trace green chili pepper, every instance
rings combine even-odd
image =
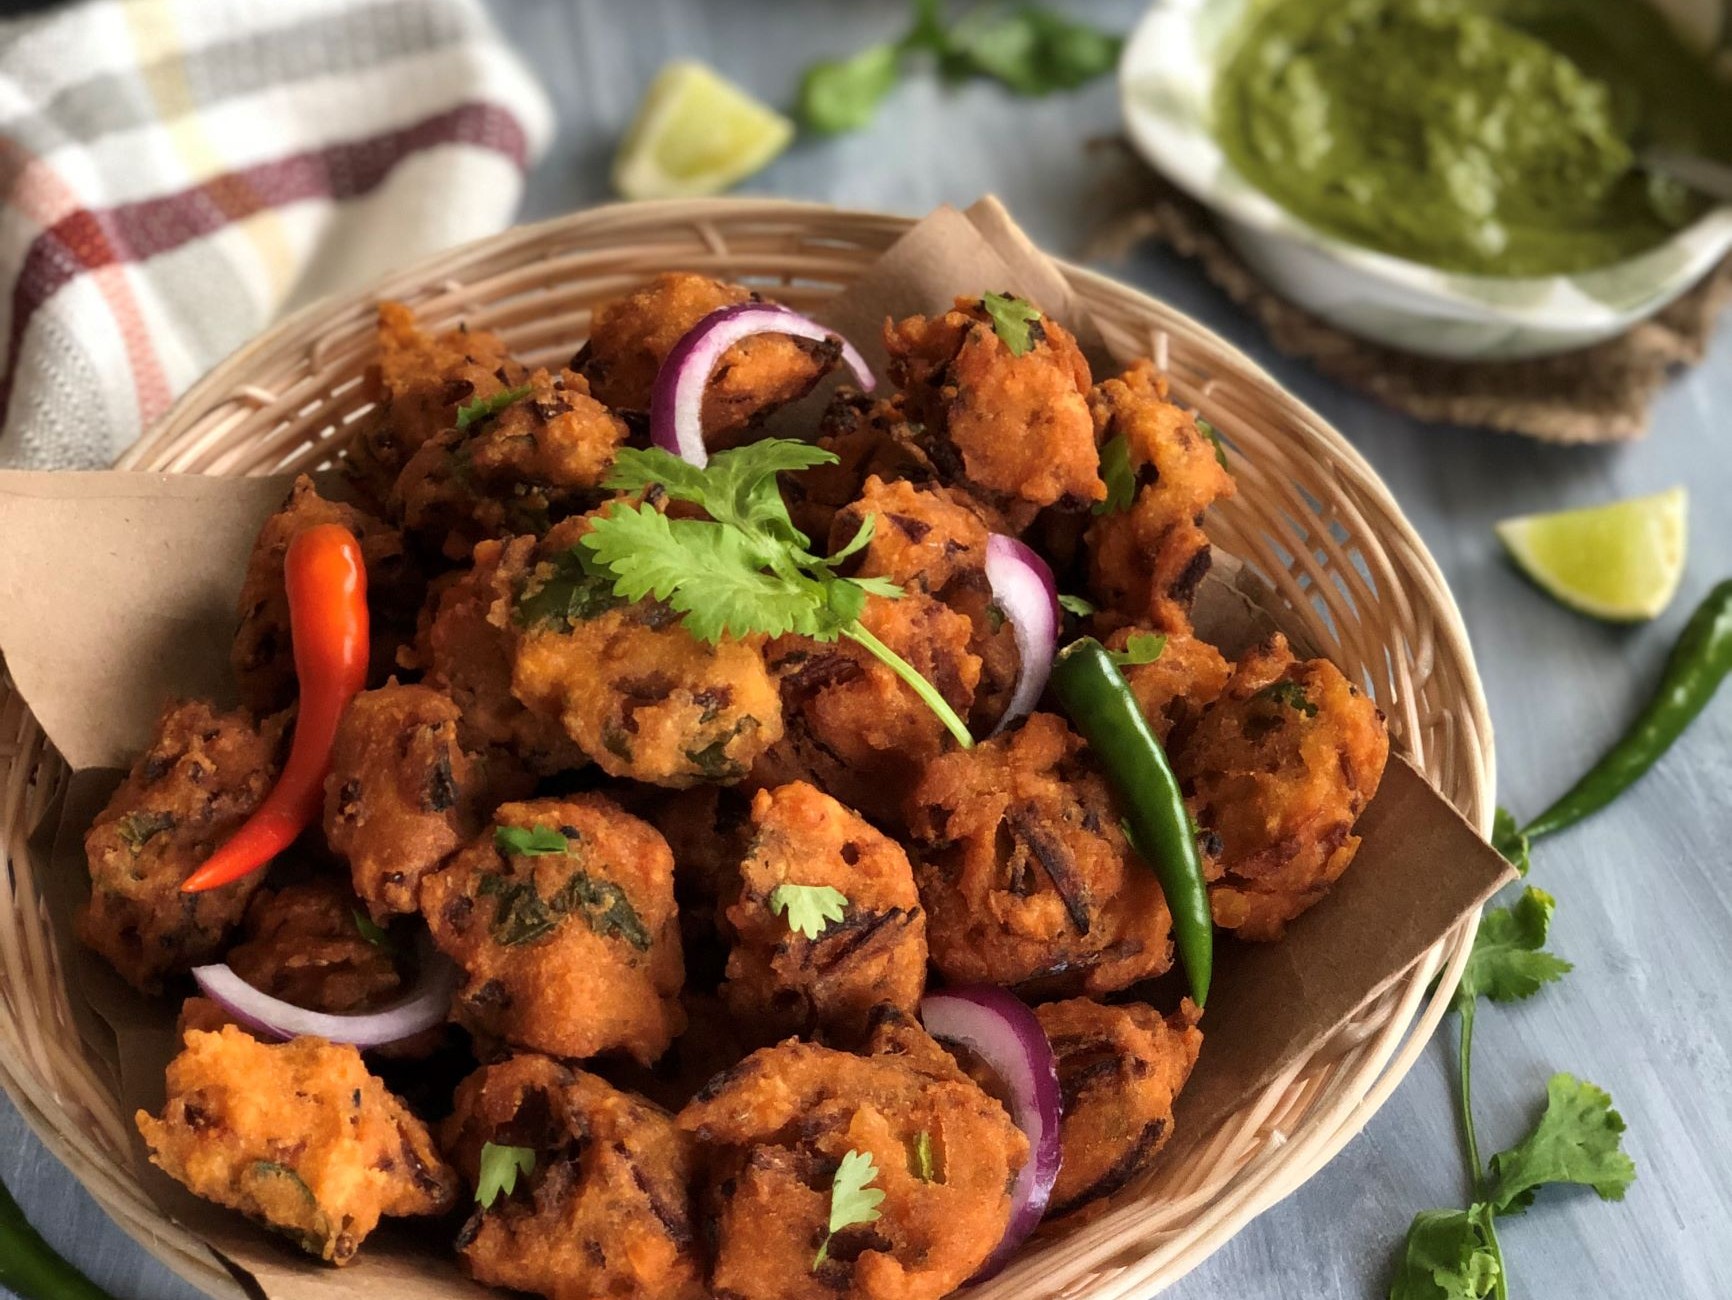
[[[1123,806],[1133,847],[1157,871],[1172,919],[1176,947],[1197,1005],[1205,1003],[1212,971],[1213,922],[1195,832],[1175,775],[1118,667],[1098,640],[1082,637],[1057,655],[1050,681],[1054,694],[1099,759]]]
[[[1521,834],[1531,840],[1570,827],[1612,802],[1651,768],[1702,711],[1732,669],[1732,582],[1731,578],[1718,584],[1696,609],[1674,647],[1656,692],[1624,736],[1568,791],[1522,829]]]
[[[0,1184],[0,1284],[27,1300],[114,1300],[110,1294],[94,1284],[54,1251],[28,1221],[21,1208],[4,1186]]]

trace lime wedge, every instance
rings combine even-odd
[[[785,149],[795,134],[794,124],[699,62],[680,61],[667,64],[652,82],[615,159],[612,179],[619,194],[632,199],[689,197],[718,193],[761,169]]]
[[[1683,573],[1686,548],[1686,492],[1680,487],[1658,494],[1590,508],[1514,518],[1498,524],[1495,530],[1518,567],[1544,590],[1572,609],[1603,620],[1632,622],[1655,618],[1672,600]]]

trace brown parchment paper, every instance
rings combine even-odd
[[[172,1054],[175,1005],[143,999],[70,939],[69,917],[88,889],[81,834],[143,742],[164,699],[177,693],[228,697],[227,653],[244,560],[257,527],[288,491],[288,478],[222,479],[150,473],[0,473],[0,655],[51,740],[76,771],[55,826],[30,842],[67,968],[77,1028],[129,1109],[161,1106],[163,1065]],[[1176,1141],[1187,1146],[1236,1111],[1408,968],[1427,948],[1511,877],[1508,866],[1406,762],[1396,757],[1360,826],[1364,847],[1344,880],[1277,945],[1223,943],[1207,1017],[1205,1050],[1180,1106]],[[1098,372],[1112,363],[1055,269],[1022,235],[995,200],[962,211],[942,209],[915,228],[825,314],[882,367],[881,327],[886,316],[943,310],[955,295],[997,288],[1026,295],[1074,330]],[[230,1212],[199,1202],[149,1166],[140,1145],[134,1152],[140,1177],[164,1211],[200,1235],[252,1293],[274,1300],[329,1300],[376,1293],[403,1300],[489,1295],[457,1272],[450,1247],[454,1221],[388,1221],[346,1270],[326,1268]],[[1248,573],[1223,556],[1198,599],[1198,629],[1231,654],[1280,623],[1280,612]]]

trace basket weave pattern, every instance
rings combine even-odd
[[[776,201],[730,200],[609,207],[522,229],[427,260],[360,295],[309,307],[220,365],[121,461],[121,467],[234,476],[314,468],[343,446],[366,407],[361,376],[371,356],[375,302],[386,296],[410,303],[424,326],[496,329],[532,365],[562,362],[587,333],[591,307],[659,271],[682,267],[753,284],[794,307],[813,308],[852,281],[911,224],[907,219]],[[1199,406],[1232,445],[1238,496],[1218,506],[1208,522],[1212,539],[1258,572],[1292,608],[1312,643],[1366,689],[1388,716],[1393,737],[1425,774],[1476,825],[1489,824],[1493,784],[1490,726],[1460,618],[1433,561],[1369,467],[1337,433],[1230,346],[1179,313],[1112,281],[1069,266],[1062,268],[1120,360],[1151,355],[1170,378],[1176,400]],[[1440,941],[1409,973],[1211,1139],[1109,1212],[1071,1231],[1038,1238],[1014,1267],[975,1296],[1132,1300],[1173,1281],[1226,1241],[1246,1220],[1298,1187],[1356,1133],[1404,1075],[1444,1010],[1448,994],[1425,995],[1440,970],[1451,989],[1472,941],[1471,919]],[[162,1216],[132,1175],[128,1118],[80,1042],[24,840],[65,780],[65,769],[7,679],[0,675],[0,858],[9,869],[0,902],[0,1078],[35,1130],[123,1228],[179,1273],[215,1296],[243,1294],[200,1241]]]

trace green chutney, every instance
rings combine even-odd
[[[1570,274],[1612,264],[1660,244],[1711,206],[1699,194],[1634,166],[1637,149],[1656,144],[1732,162],[1732,90],[1646,0],[1270,0],[1254,6],[1220,70],[1214,108],[1217,139],[1237,172],[1307,223],[1346,240],[1451,271],[1499,276]]]

